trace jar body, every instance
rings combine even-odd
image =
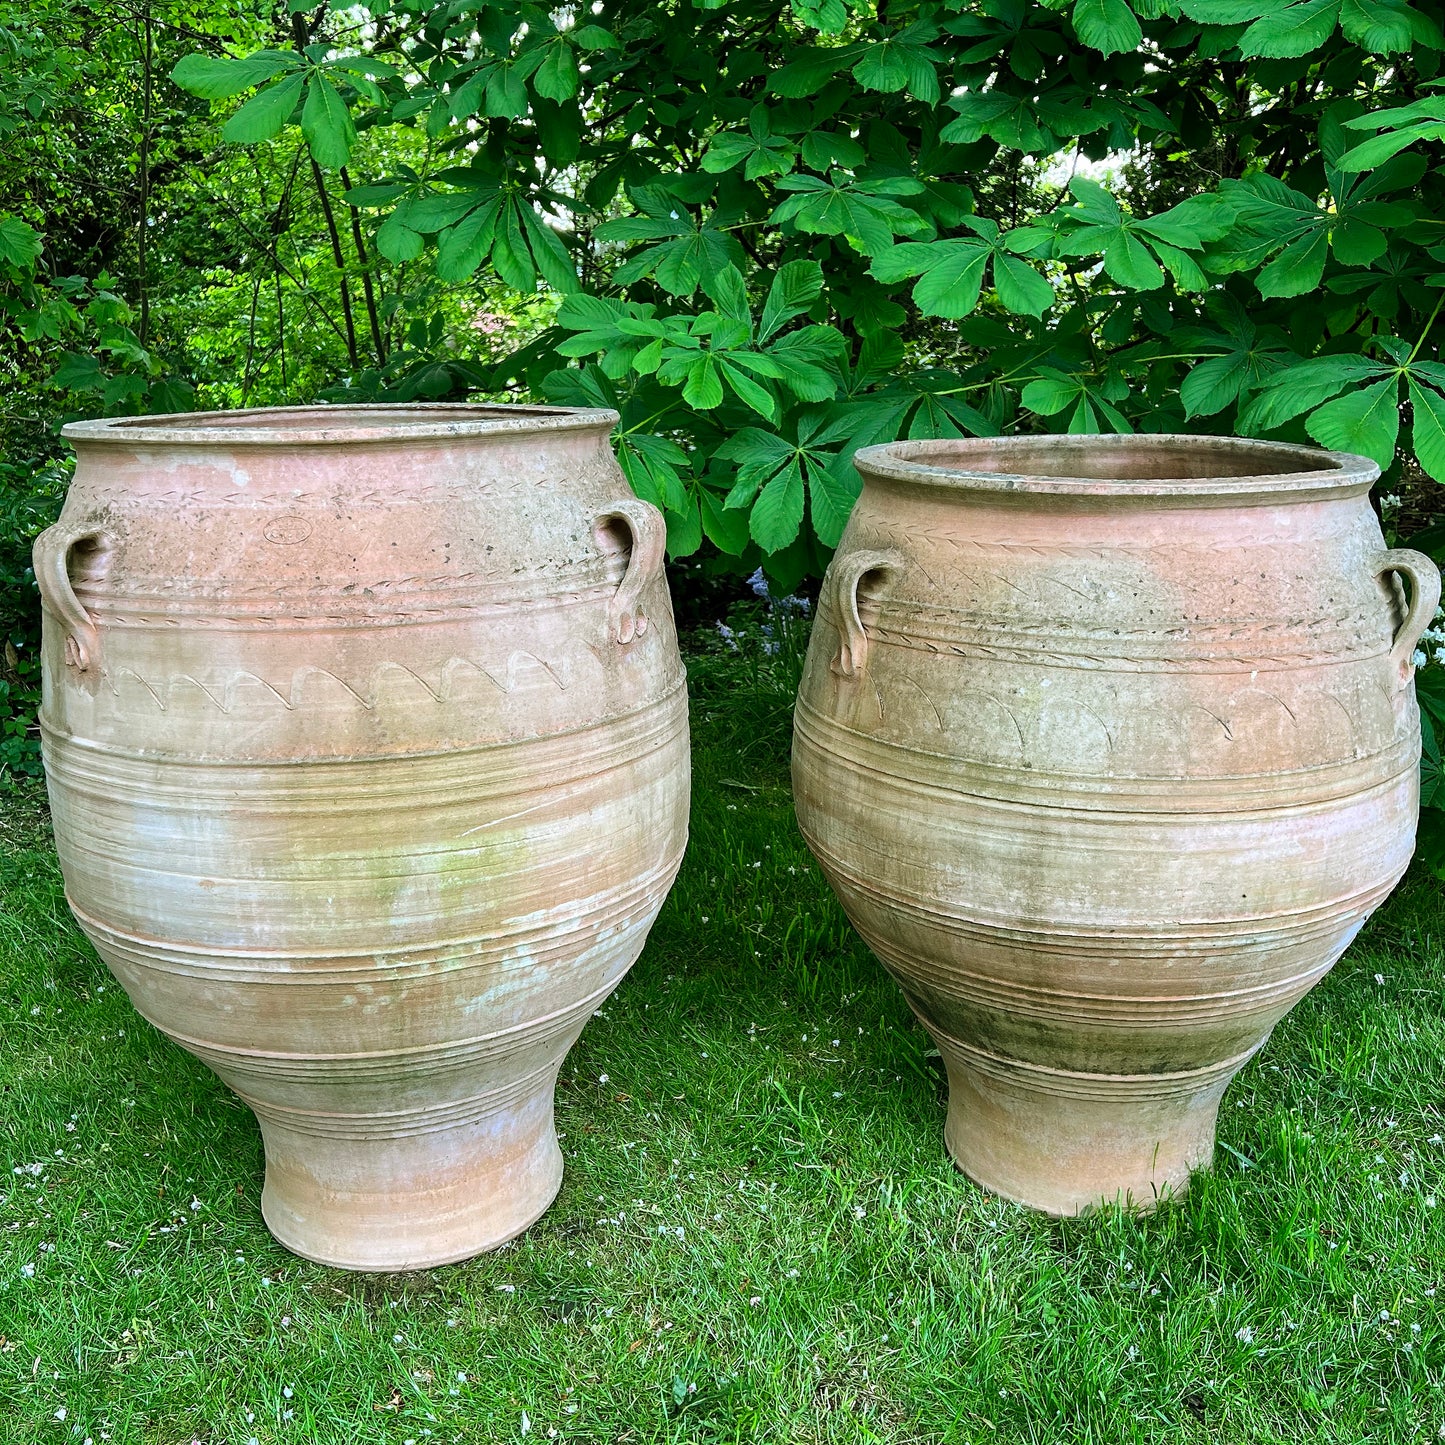
[[[1209,498],[1208,454],[1188,463],[1199,485],[1163,495],[1093,494],[1087,486],[913,485],[901,463],[885,476],[869,474],[832,568],[860,579],[846,597],[826,583],[795,716],[794,784],[801,827],[855,925],[893,974],[938,1044],[950,1077],[948,1146],[967,1173],[1000,1193],[1061,1215],[1116,1198],[1147,1206],[1212,1158],[1215,1116],[1224,1087],[1295,1001],[1325,974],[1409,864],[1418,802],[1419,714],[1399,660],[1406,605],[1366,495],[1368,483],[1300,495]],[[867,656],[851,668],[850,629]],[[1106,459],[1084,477],[1110,476]]]
[[[324,1263],[397,1270],[466,1257],[515,1235],[543,1211],[560,1186],[561,1160],[552,1125],[553,1084],[565,1052],[635,959],[679,865],[686,834],[689,775],[685,685],[660,558],[660,519],[633,498],[608,446],[609,420],[532,429],[510,408],[406,408],[380,428],[357,407],[353,440],[320,442],[294,412],[256,416],[258,427],[298,426],[297,444],[245,440],[246,413],[224,418],[243,438],[229,445],[158,427],[154,441],[77,436],[78,472],[54,537],[77,614],[50,559],[56,604],[47,607],[42,735],[60,857],[72,910],[141,1013],[215,1070],[258,1113],[268,1153],[263,1212],[282,1243]]]

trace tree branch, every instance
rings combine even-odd
[[[364,296],[374,348],[379,366],[384,365],[386,358],[386,349],[380,325],[373,283],[357,209],[348,204],[352,237],[360,265]],[[352,185],[346,168],[341,167],[339,174],[343,187],[349,191]]]
[[[352,304],[343,251],[329,195],[321,169],[307,148],[311,171],[330,239],[334,263],[338,271],[340,298],[343,313],[349,362],[353,368],[360,366]],[[324,4],[317,12],[309,27],[300,12],[292,16],[293,38],[296,50],[302,54],[317,32],[326,11]]]
[[[148,262],[148,246],[151,120],[153,85],[153,37],[150,7],[148,2],[145,7],[143,26],[143,96],[142,119],[138,164],[139,176],[139,217],[137,247],[139,311],[138,336],[142,348],[147,344],[149,323]]]
[[[359,355],[357,345],[353,312],[344,256],[334,215],[322,172],[314,159],[309,157],[311,170],[329,234],[334,262],[339,275],[340,297],[344,320],[349,361],[353,368],[359,366]]]

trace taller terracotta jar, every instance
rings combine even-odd
[[[406,1269],[464,1258],[516,1235],[543,1212],[559,1188],[563,1165],[553,1126],[553,1084],[566,1051],[635,959],[678,868],[685,841],[689,784],[686,694],[663,567],[662,515],[632,495],[608,446],[615,413],[525,407],[427,406],[287,409],[88,422],[65,428],[79,463],[60,521],[36,543],[35,569],[45,603],[42,740],[67,897],[83,928],[146,1018],[213,1068],[257,1113],[268,1158],[262,1209],[275,1236],[302,1256],[359,1269]]]
[[[966,1173],[996,1192],[1059,1215],[1115,1199],[1148,1206],[1211,1160],[1221,1093],[1296,1000],[1321,979],[1404,871],[1413,850],[1420,741],[1410,658],[1439,598],[1439,574],[1423,555],[1386,548],[1366,495],[1378,468],[1361,458],[1256,442],[1174,436],[897,442],[857,453],[864,488],[824,584],[796,713],[794,783],[799,824],[857,928],[895,977],[938,1046],[950,1079],[947,1146]]]

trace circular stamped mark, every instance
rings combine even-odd
[[[309,538],[313,530],[312,524],[304,517],[298,514],[287,514],[276,518],[265,527],[263,534],[268,541],[278,545],[292,545],[301,543]]]

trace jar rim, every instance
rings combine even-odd
[[[1179,502],[1238,501],[1252,497],[1282,501],[1366,491],[1380,474],[1379,466],[1366,457],[1307,446],[1245,438],[1165,433],[1106,436],[1044,434],[1013,437],[922,439],[886,443],[859,449],[854,463],[866,480],[870,478],[965,491],[1110,499],[1161,498]]]
[[[315,446],[381,442],[399,444],[504,434],[601,429],[610,432],[620,418],[616,410],[494,403],[382,403],[273,407],[97,419],[69,423],[62,428],[61,437],[73,442],[195,447],[276,446]]]

